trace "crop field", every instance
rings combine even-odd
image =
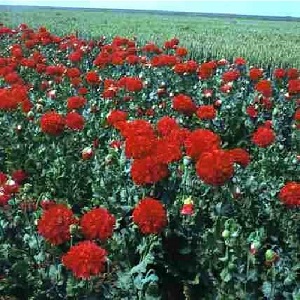
[[[0,6],[0,20],[8,26],[16,26],[21,23],[25,23],[36,28],[40,26],[45,26],[57,34],[63,34],[77,31],[81,37],[87,38],[98,37],[104,35],[109,38],[118,35],[129,37],[138,36],[142,43],[151,41],[160,43],[174,36],[179,36],[183,46],[188,47],[191,58],[199,60],[212,58],[217,59],[225,58],[232,59],[237,56],[245,57],[250,63],[266,66],[270,64],[277,67],[286,66],[300,67],[300,21],[273,21],[256,19],[230,18],[219,18],[188,15],[159,15],[147,13],[131,13],[123,12],[68,10],[44,9],[40,8],[32,10],[14,8],[9,10],[3,6],[2,12]]]
[[[63,299],[96,300],[300,300],[300,62],[299,23],[294,22],[159,15],[136,13],[130,18],[124,13],[55,10],[11,11],[1,11],[0,40],[0,299],[29,300]]]

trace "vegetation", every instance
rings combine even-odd
[[[223,18],[205,17],[190,15],[180,15],[144,13],[132,13],[124,11],[114,12],[105,11],[40,9],[22,10],[15,9],[11,11],[3,7],[3,11],[0,11],[0,20],[8,26],[16,26],[21,23],[26,23],[34,27],[45,26],[57,34],[63,34],[78,31],[81,37],[90,38],[96,38],[102,35],[109,37],[117,35],[129,37],[137,35],[143,43],[149,40],[160,43],[169,38],[176,36],[180,38],[182,44],[190,49],[190,57],[201,61],[206,58],[220,59],[224,57],[228,59],[238,56],[244,56],[250,63],[265,66],[271,65],[276,67],[285,66],[300,67],[300,23],[291,21],[275,21],[241,18]]]

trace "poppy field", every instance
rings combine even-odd
[[[33,28],[23,23],[16,27],[0,26],[0,268],[0,295],[9,299],[120,299],[137,300],[174,299],[185,300],[300,299],[300,213],[300,70],[294,65],[283,67],[256,65],[246,57],[194,59],[179,38],[172,36],[161,43],[120,36],[85,39],[74,33],[60,35],[44,27]]]

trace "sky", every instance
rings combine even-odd
[[[146,1],[146,0],[94,0],[48,0],[0,0],[0,5],[27,5],[50,6],[78,7],[97,8],[143,9],[144,10],[160,10],[175,11],[192,12],[215,13],[226,13],[252,15],[279,16],[285,16],[300,17],[300,0],[288,1],[266,1],[256,0],[249,1],[245,0],[217,1],[209,1],[197,0],[199,1],[183,0],[155,0],[157,1],[150,0]]]

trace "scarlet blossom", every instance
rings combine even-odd
[[[300,93],[300,79],[291,79],[290,81],[289,79],[288,86],[288,90],[289,94],[296,94]]]
[[[69,68],[66,73],[67,77],[72,78],[80,77],[81,73],[79,69],[77,68]]]
[[[211,78],[215,70],[216,66],[217,65],[213,62],[207,62],[202,64],[201,64],[198,70],[198,75],[200,80],[205,80]]]
[[[79,87],[80,86],[82,81],[80,77],[74,77],[76,78],[72,78],[71,81],[71,85],[74,87]]]
[[[286,76],[286,72],[285,69],[280,68],[276,68],[278,69],[275,69],[273,74],[276,79],[282,79]]]
[[[270,146],[275,140],[275,135],[274,131],[270,128],[263,126],[261,126],[253,133],[252,138],[252,142],[256,145],[263,148]]]
[[[5,184],[2,187],[2,189],[3,193],[9,195],[14,194],[19,192],[19,184],[13,180],[7,180]]]
[[[186,56],[188,52],[186,48],[182,47],[177,47],[175,51],[176,55],[181,57]]]
[[[189,116],[196,112],[197,108],[196,104],[195,104],[189,96],[183,94],[179,94],[173,98],[172,105],[173,109],[184,114]]]
[[[38,220],[38,231],[40,235],[41,235],[49,242],[53,245],[59,245],[70,240],[71,235],[70,234],[70,225],[78,223],[74,216],[72,210],[66,206],[62,204],[55,204],[47,210],[43,211],[42,217]]]
[[[188,198],[184,200],[184,203],[182,207],[180,212],[181,212],[182,215],[186,215],[190,216],[194,214],[195,213],[194,208],[194,204],[192,199],[190,198],[192,197],[188,197]]]
[[[28,175],[27,174],[24,170],[20,169],[19,170],[15,170],[12,174],[12,179],[19,184],[23,182],[23,181],[27,179]]]
[[[246,64],[246,60],[244,58],[240,57],[239,57],[235,59],[234,62],[236,65],[245,65]]]
[[[166,136],[170,134],[173,130],[177,130],[180,128],[175,119],[171,117],[167,116],[163,116],[165,117],[160,118],[157,123],[156,126],[157,132],[162,136]]]
[[[99,239],[104,241],[112,236],[116,220],[114,216],[108,212],[108,210],[104,208],[94,208],[88,212],[83,215],[80,221],[81,230],[83,234],[86,239]]]
[[[240,76],[240,72],[236,70],[231,70],[233,71],[228,71],[224,73],[223,72],[222,79],[225,83],[237,80]]]
[[[5,173],[1,172],[0,173],[0,186],[2,186],[8,179],[8,177]]]
[[[180,211],[182,215],[189,215],[189,216],[194,214],[194,204],[190,203],[191,204],[183,204],[181,211]]]
[[[267,97],[271,97],[272,93],[272,85],[270,81],[268,80],[261,80],[255,85],[255,89],[259,92],[264,96]]]
[[[139,63],[140,59],[138,56],[134,55],[128,55],[126,58],[127,63],[131,65],[134,65]]]
[[[86,95],[88,93],[88,89],[85,87],[79,87],[78,90],[78,94],[81,95]]]
[[[118,83],[118,86],[125,89],[126,90],[130,92],[138,92],[142,90],[143,89],[143,85],[142,81],[138,78],[134,77],[124,77],[120,79]]]
[[[233,163],[231,157],[229,153],[223,150],[213,150],[213,151],[202,154],[196,164],[196,171],[198,176],[202,180],[207,184],[218,186],[222,185],[232,177],[234,173]]]
[[[120,110],[112,110],[108,115],[106,119],[107,123],[112,126],[113,126],[117,123],[121,121],[126,121],[126,120],[128,117],[128,113],[124,111]]]
[[[125,144],[125,154],[127,158],[135,158],[133,159],[139,158],[143,158],[150,155],[153,151],[155,144],[155,140],[154,138],[142,135],[137,135],[139,136],[130,136],[126,139]]]
[[[203,153],[208,152],[212,150],[217,149],[220,147],[221,140],[219,136],[210,130],[206,129],[196,129],[188,135],[184,143],[187,155],[194,159],[198,159]]]
[[[253,81],[258,81],[263,75],[263,70],[256,68],[252,68],[251,70],[250,68],[249,75],[250,79]]]
[[[90,71],[86,73],[86,79],[87,83],[91,85],[98,84],[100,82],[100,78],[97,72],[93,71]]]
[[[296,182],[292,181],[294,182],[289,182],[281,189],[279,194],[279,198],[283,203],[284,204],[289,207],[300,207],[300,183]]]
[[[256,118],[258,116],[258,112],[254,105],[250,105],[246,108],[246,112],[248,115],[249,116],[252,118]]]
[[[231,157],[233,162],[238,164],[242,166],[242,167],[246,167],[250,162],[250,156],[248,152],[244,149],[240,148],[236,148],[234,149],[228,150],[228,152],[230,156]]]
[[[182,156],[181,145],[179,140],[177,140],[173,139],[171,135],[166,137],[165,137],[156,141],[155,147],[153,147],[153,155],[157,161],[163,164],[168,164],[177,161],[181,160]]]
[[[20,102],[19,101],[15,96],[14,98],[10,90],[4,89],[0,89],[0,110],[7,111],[15,110],[17,109]]]
[[[140,230],[144,234],[157,234],[161,233],[167,224],[167,218],[166,211],[162,203],[158,200],[148,197],[146,197],[139,202],[135,208],[132,215],[133,221],[136,225],[137,224]]]
[[[153,184],[165,178],[169,175],[169,171],[167,165],[162,163],[158,162],[156,158],[154,157],[149,156],[142,159],[135,159],[132,164],[131,167],[131,176],[133,181],[136,185],[140,185]]]
[[[192,73],[196,72],[198,68],[198,64],[197,62],[193,60],[190,60],[186,62],[186,70],[188,73]]]
[[[144,120],[138,119],[136,120],[124,122],[119,122],[118,124],[118,128],[121,132],[122,136],[126,138],[130,136],[136,136],[141,135],[150,137],[154,137],[155,135],[154,129],[153,129],[151,124],[148,121]]]
[[[79,51],[75,51],[75,52],[70,53],[68,57],[69,60],[74,63],[81,61],[82,57],[82,55]]]
[[[12,195],[6,194],[0,191],[0,207],[4,207],[4,206],[8,205],[8,201],[10,200],[11,196]]]
[[[63,255],[62,260],[62,264],[67,268],[71,270],[76,278],[88,279],[93,276],[99,275],[100,273],[105,271],[105,267],[107,259],[107,251],[99,246],[95,243],[91,241],[83,241],[71,247],[67,253]]]
[[[298,69],[296,68],[289,68],[287,71],[287,75],[288,79],[297,79],[299,76],[300,75]]]
[[[216,111],[213,105],[201,105],[203,106],[199,106],[196,112],[196,114],[199,119],[206,120],[211,120],[215,118],[216,116]]]
[[[174,67],[173,69],[175,73],[181,75],[187,72],[187,67],[185,63],[177,63]]]
[[[72,96],[67,99],[67,109],[70,110],[74,110],[83,108],[86,104],[86,102],[87,102],[85,98],[81,96]]]
[[[66,115],[65,120],[65,122],[67,127],[72,130],[79,131],[80,131],[84,128],[85,122],[85,120],[83,116],[76,112],[70,112]]]
[[[43,132],[47,134],[57,136],[55,135],[60,135],[64,130],[65,124],[65,120],[63,116],[54,111],[51,111],[44,114],[43,114],[40,120],[40,123],[42,132]]]

